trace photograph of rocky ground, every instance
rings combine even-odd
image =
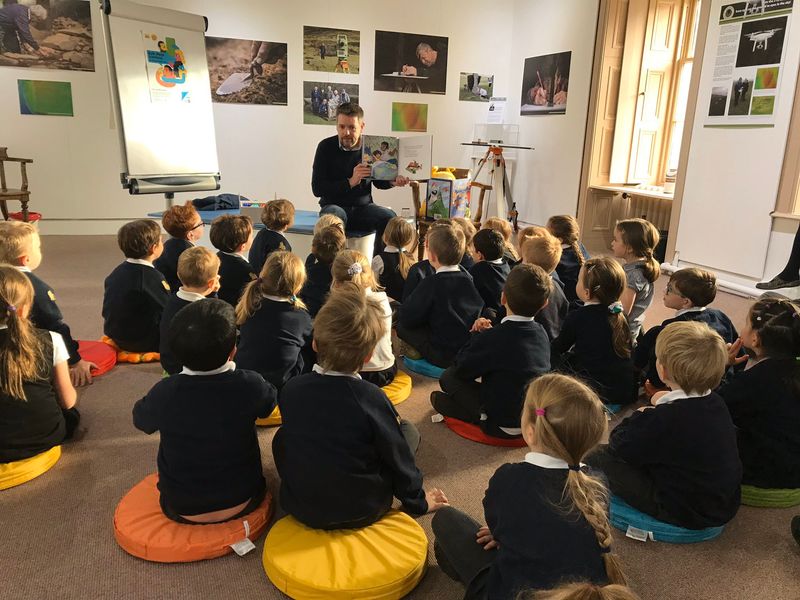
[[[222,103],[257,104],[272,104],[283,105],[287,104],[287,44],[206,36],[206,49],[213,102]],[[236,85],[229,88],[230,84],[224,85],[232,77],[236,80]]]

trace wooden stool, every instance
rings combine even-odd
[[[34,162],[32,159],[18,158],[9,157],[7,151],[7,147],[0,147],[0,207],[4,220],[8,220],[9,216],[7,204],[9,200],[21,202],[23,222],[29,222],[28,209],[28,205],[30,194],[28,190],[28,182],[26,168],[26,164]],[[7,188],[6,178],[4,166],[4,162],[16,162],[20,163],[21,171],[21,189],[11,189]]]

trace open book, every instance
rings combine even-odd
[[[393,181],[399,175],[413,180],[422,180],[430,178],[432,162],[432,136],[417,136],[403,137],[364,135],[362,139],[362,161],[372,166],[372,179]]]

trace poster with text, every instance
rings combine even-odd
[[[359,74],[360,62],[360,31],[308,26],[303,26],[303,54],[304,70],[331,72],[347,74]]]
[[[159,35],[150,31],[142,32],[145,51],[145,59],[148,84],[151,102],[156,103],[179,102],[191,102],[189,88],[186,84],[190,66],[186,64],[185,56],[174,37]]]
[[[705,127],[734,127],[774,126],[777,100],[780,91],[789,25],[794,0],[751,0],[723,4],[718,15],[719,31],[716,46],[716,57],[709,104]]]
[[[213,103],[273,105],[287,105],[287,54],[288,48],[287,43],[206,36],[206,50]]]
[[[348,83],[309,81],[303,81],[303,123],[334,126],[336,122],[336,112],[339,105],[351,102],[358,104],[359,100],[359,85]]]
[[[571,51],[533,57],[525,59],[523,75],[520,115],[534,115],[565,114],[567,106],[571,58]]]

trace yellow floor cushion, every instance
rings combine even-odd
[[[61,456],[61,446],[55,446],[55,447],[27,459],[6,463],[0,463],[0,490],[7,489],[27,482],[41,475],[54,466]]]
[[[424,531],[414,519],[402,512],[392,511],[371,526],[361,529],[327,531],[308,528],[290,516],[281,519],[269,531],[264,546],[263,563],[267,576],[280,591],[297,600],[399,599],[411,592],[421,580],[426,568],[428,542]]]
[[[256,425],[264,427],[281,425],[282,419],[279,407],[276,406],[272,413],[268,417],[256,419]]]
[[[216,524],[182,524],[165,517],[160,506],[157,474],[151,474],[135,486],[122,498],[114,513],[114,534],[119,545],[128,553],[144,560],[167,563],[190,562],[215,558],[233,552],[231,545],[247,537],[252,541],[257,539],[264,531],[270,518],[272,509],[271,494],[267,493],[263,502],[252,512],[238,519]]]
[[[396,405],[408,399],[412,390],[412,379],[408,374],[402,371],[398,371],[393,380],[390,384],[382,388],[391,402]]]

